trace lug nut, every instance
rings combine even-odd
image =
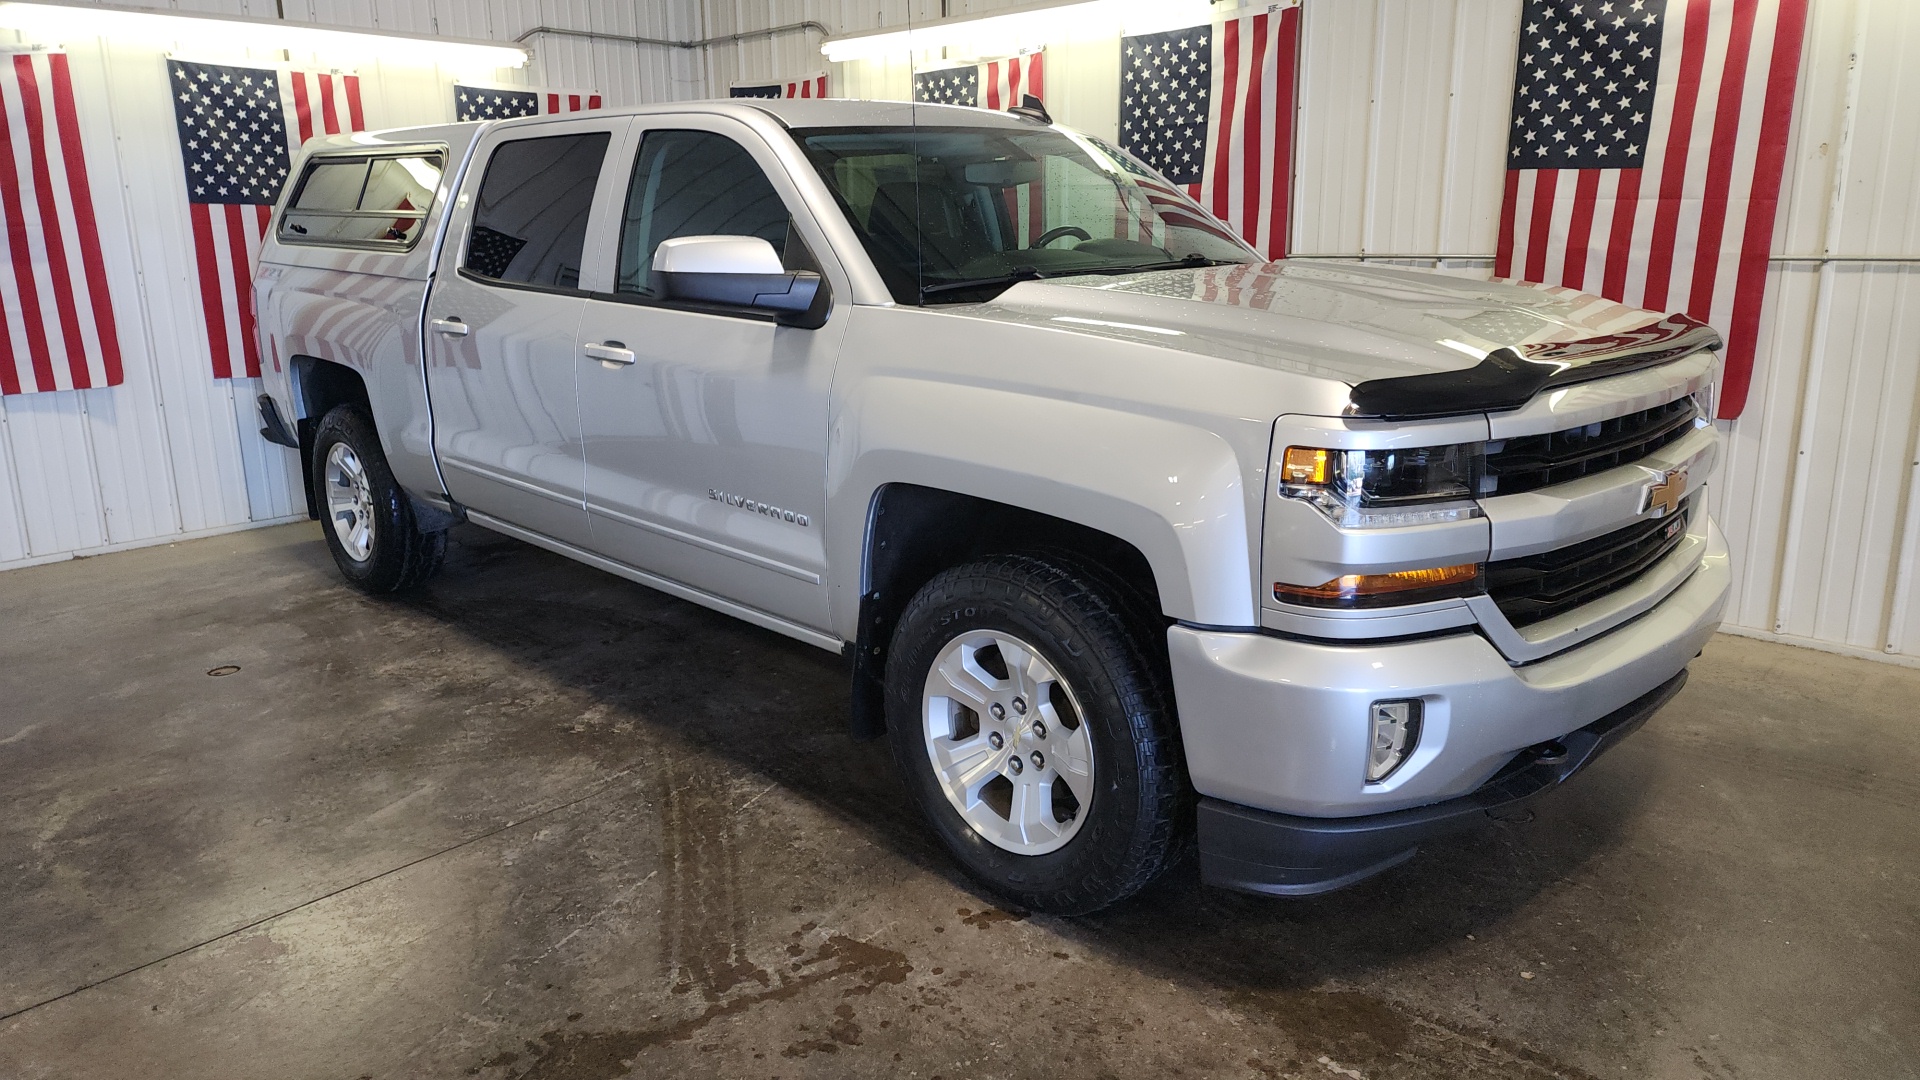
[[[998,732],[989,732],[987,739],[990,746],[995,750],[1001,749],[1004,745],[1004,737]]]
[[[1027,704],[1023,697],[1016,696],[1012,701],[1012,708],[1016,714],[1024,715],[1027,711]]]
[[[1002,704],[995,702],[990,705],[990,714],[997,720],[1004,720],[1006,715],[1006,709]]]
[[[1018,775],[1023,771],[1024,765],[1021,759],[1017,756],[1009,759],[1008,766],[1012,773]]]
[[[1045,766],[1045,760],[1042,753],[1036,751],[1031,754],[1032,765],[1038,770],[1044,770]]]
[[[1043,721],[1036,720],[1032,728],[1033,737],[1036,739],[1046,739],[1048,729]]]

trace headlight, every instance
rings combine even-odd
[[[1281,496],[1310,502],[1338,526],[1349,528],[1380,528],[1450,522],[1480,516],[1481,511],[1473,499],[1484,471],[1484,450],[1478,443],[1446,446],[1380,450],[1341,450],[1288,446],[1283,459],[1278,491]]]

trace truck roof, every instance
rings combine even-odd
[[[750,118],[754,114],[768,115],[789,128],[838,127],[1029,127],[1032,123],[1002,112],[970,107],[903,102],[838,99],[792,100],[756,99],[720,99],[662,103],[596,110],[592,117],[640,116],[694,112]],[[308,142],[308,150],[334,150],[437,141],[463,146],[488,127],[527,126],[560,118],[551,115],[500,120],[486,120],[381,130],[320,137]],[[574,114],[565,118],[584,119],[587,114]]]

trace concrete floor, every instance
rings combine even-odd
[[[4,573],[0,599],[0,1077],[727,1077],[1920,1077],[1920,673],[1724,636],[1674,705],[1522,824],[1496,823],[1349,892],[1275,903],[1200,888],[1190,863],[1123,908],[1076,922],[1007,913],[963,883],[906,806],[883,746],[847,740],[845,684],[837,658],[472,528],[459,530],[447,573],[418,599],[375,602],[340,585],[311,524]]]

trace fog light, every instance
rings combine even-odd
[[[1390,776],[1408,757],[1418,742],[1423,704],[1418,700],[1377,701],[1370,707],[1370,750],[1367,768],[1367,783],[1378,783]]]

